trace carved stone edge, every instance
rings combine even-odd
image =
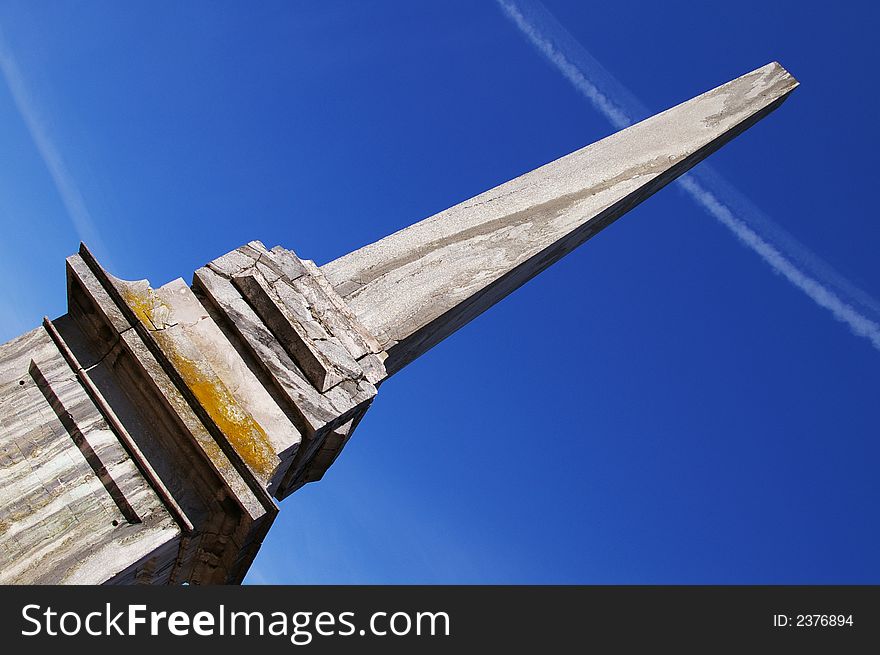
[[[234,463],[218,438],[203,421],[181,389],[181,382],[169,374],[170,363],[165,361],[160,349],[151,343],[146,330],[139,329],[138,321],[119,294],[111,279],[83,244],[79,254],[68,258],[68,287],[79,285],[93,304],[102,324],[101,331],[109,329],[116,334],[114,346],[122,347],[140,369],[142,378],[151,382],[159,405],[153,411],[164,411],[189,439],[190,448],[201,455],[193,464],[213,481],[216,491],[202,490],[206,498],[213,497],[215,519],[208,522],[215,526],[207,534],[201,525],[190,522],[194,527],[191,535],[182,539],[181,550],[186,549],[188,562],[181,574],[184,579],[203,582],[237,582],[244,576],[278,510],[265,488],[248,472],[241,462]],[[224,517],[228,510],[219,501],[225,496],[233,499],[240,510],[241,521],[233,526]],[[206,548],[213,553],[219,548],[220,555],[210,555]],[[217,533],[216,526],[224,526]]]
[[[370,405],[377,392],[376,387],[386,376],[384,361],[387,356],[374,336],[360,324],[314,263],[300,259],[290,250],[277,246],[269,250],[260,241],[253,241],[214,260],[194,273],[193,287],[207,299],[219,315],[216,321],[223,324],[247,350],[251,359],[297,416],[305,439],[286,476],[274,493],[280,500],[308,482],[320,479],[335,459]]]

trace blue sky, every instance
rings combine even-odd
[[[880,352],[746,248],[678,186],[670,186],[387,382],[350,444],[325,478],[289,497],[247,580],[254,583],[877,583]],[[191,2],[128,6],[107,2],[6,2],[0,3],[0,44],[5,84],[0,84],[0,341],[65,312],[64,260],[84,237],[116,275],[162,284],[251,239],[284,245],[321,264],[613,132],[612,126],[494,2]],[[880,298],[880,229],[872,203],[878,140],[875,37],[879,10],[871,3],[720,3],[576,3],[548,0],[543,4],[571,38],[554,33],[562,48],[585,48],[607,72],[585,65],[623,106],[630,101],[623,88],[656,112],[776,59],[803,83],[784,107],[711,157],[711,167],[748,201],[747,216],[778,237],[777,225],[815,254],[805,259],[822,281],[862,289],[860,312],[877,322],[873,299]],[[522,9],[546,16],[532,1]],[[797,249],[785,236],[778,247]]]

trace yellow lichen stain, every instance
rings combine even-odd
[[[264,430],[250,414],[240,406],[230,391],[214,373],[206,374],[198,364],[180,354],[169,338],[158,338],[160,345],[193,394],[245,463],[267,481],[273,473],[278,460],[268,441],[268,437]]]
[[[180,375],[187,386],[244,462],[266,482],[270,479],[277,464],[278,459],[263,428],[237,401],[234,396],[209,365],[203,366],[182,354],[174,336],[156,327],[163,326],[170,309],[146,283],[144,290],[137,289],[133,283],[119,284],[121,295],[140,321],[146,326],[166,357]],[[166,314],[163,320],[158,320],[154,313],[158,310]],[[218,453],[208,453],[215,461]]]
[[[128,306],[134,313],[137,317],[148,329],[153,330],[157,327],[154,323],[154,313],[158,308],[162,307],[167,310],[167,306],[157,297],[146,281],[135,283],[120,281],[117,285],[122,296]],[[138,289],[138,285],[143,285],[144,289]]]

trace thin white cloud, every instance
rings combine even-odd
[[[568,58],[548,39],[530,23],[516,5],[503,0],[499,0],[499,4],[507,15],[527,38],[563,75],[581,94],[591,102],[598,111],[610,121],[615,128],[622,129],[632,124],[632,120],[622,109],[617,106],[591,82],[577,66]]]
[[[693,201],[725,227],[744,245],[754,252],[775,272],[782,276],[819,306],[829,311],[835,319],[846,324],[854,334],[869,340],[876,350],[880,350],[880,324],[857,309],[856,305],[879,314],[880,303],[850,282],[754,208],[740,193],[704,165],[705,175],[690,173],[681,177],[677,182]],[[645,108],[586,52],[540,3],[498,0],[501,9],[532,45],[618,130],[633,124],[635,116],[646,116]],[[759,233],[759,226],[762,231],[776,234],[775,245]],[[731,204],[739,205],[739,216],[734,213]],[[722,194],[734,201],[726,203],[721,200]],[[840,296],[847,295],[849,303]]]
[[[79,239],[98,252],[104,252],[96,226],[88,210],[84,199],[61,154],[50,137],[50,133],[33,98],[30,93],[16,61],[0,30],[0,70],[16,107],[47,169]]]
[[[869,340],[876,349],[880,350],[880,325],[864,316],[815,279],[804,273],[788,258],[775,247],[763,239],[745,223],[734,215],[729,208],[720,202],[711,191],[705,188],[691,175],[685,175],[677,181],[690,197],[727,228],[745,245],[756,253],[775,271],[804,293],[818,305],[831,312],[834,318],[848,325],[854,334]]]

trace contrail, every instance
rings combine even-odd
[[[515,6],[499,0],[502,7],[507,14],[535,47],[549,60],[553,63],[570,83],[593,104],[595,108],[607,118],[616,129],[620,130],[632,124],[633,120],[619,108],[588,79],[577,66],[573,63],[527,21]]]
[[[704,163],[700,173],[692,172],[682,176],[677,182],[689,197],[705,211],[733,233],[738,240],[764,260],[769,266],[836,319],[846,324],[855,335],[868,339],[876,350],[880,350],[880,323],[866,316],[857,306],[880,317],[880,304],[867,293],[859,289],[758,211],[737,191]],[[528,9],[510,0],[497,0],[502,10],[533,46],[619,131],[650,114],[641,103],[606,71],[555,19],[540,3],[528,3]],[[768,233],[775,237],[776,246],[766,237]],[[735,214],[732,207],[740,209],[739,215]]]
[[[15,60],[6,43],[0,29],[0,69],[15,105],[47,169],[73,225],[78,238],[99,252],[104,250],[94,222],[86,206],[85,201],[60,153],[49,136],[49,132],[29,92]]]
[[[744,222],[733,215],[729,208],[720,202],[713,193],[705,188],[692,175],[686,175],[679,179],[680,184],[695,201],[727,228],[745,245],[755,252],[778,273],[803,292],[817,304],[830,311],[836,319],[847,324],[854,334],[868,339],[876,349],[880,350],[880,325],[862,315],[821,283],[803,272],[776,248],[762,238]]]

